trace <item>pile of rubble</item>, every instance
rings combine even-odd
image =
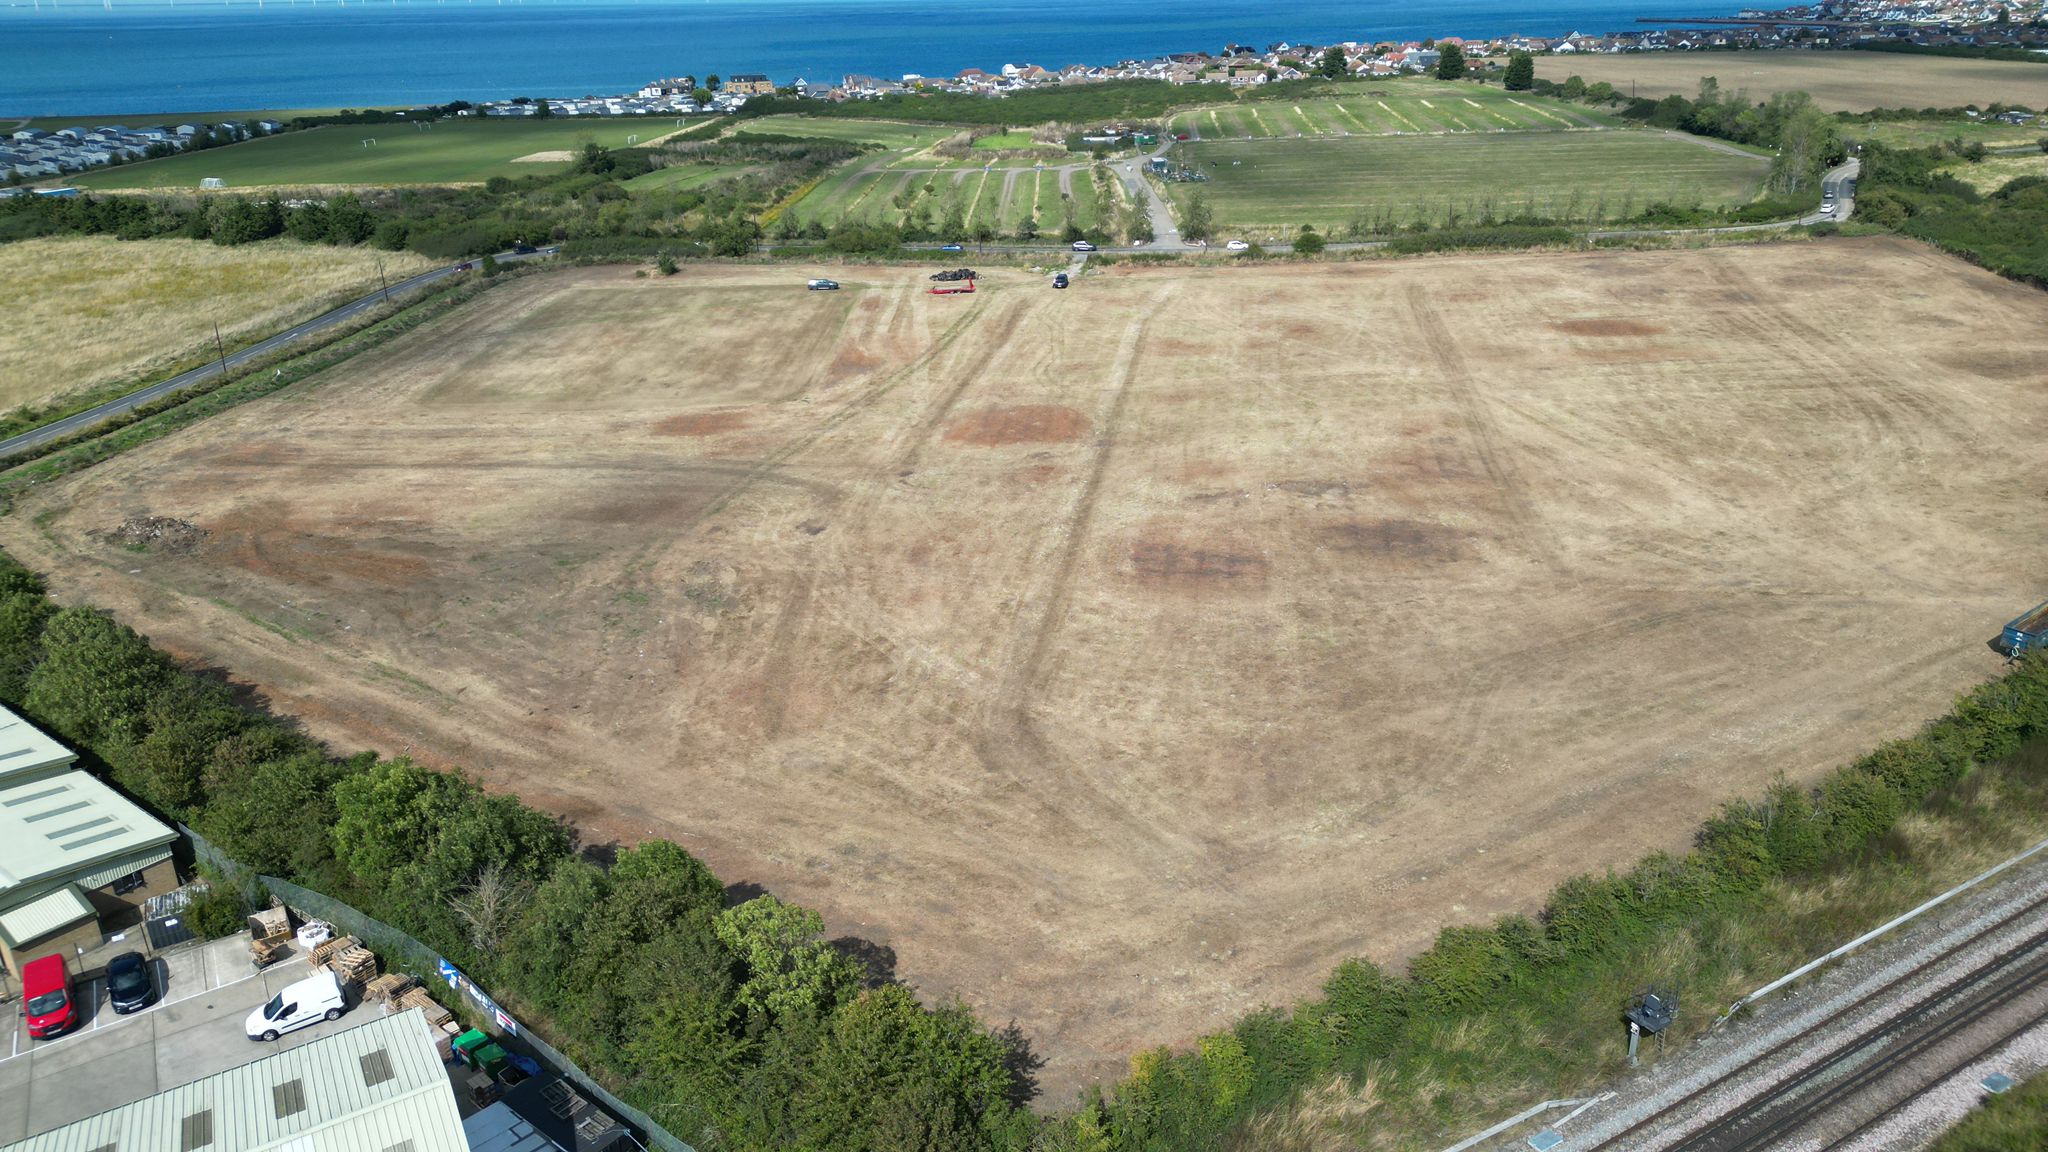
[[[128,549],[185,554],[196,550],[210,535],[209,531],[184,519],[150,515],[136,515],[128,518],[106,536],[112,543]]]
[[[934,281],[974,281],[977,277],[975,270],[966,268],[942,271],[931,275],[930,279]]]

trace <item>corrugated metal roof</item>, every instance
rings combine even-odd
[[[0,782],[21,778],[70,764],[76,760],[76,754],[8,709],[0,706]]]
[[[0,914],[0,936],[10,948],[16,948],[95,915],[94,909],[75,885],[67,885],[40,898]]]
[[[0,903],[7,903],[9,890],[43,880],[69,881],[75,874],[97,872],[113,861],[124,860],[167,845],[176,839],[178,834],[86,772],[73,769],[54,776],[9,782],[0,779]]]
[[[172,854],[168,848],[145,853],[118,861],[92,872],[78,876],[73,882],[81,889],[90,890],[111,884],[116,880],[170,858]]]
[[[501,1100],[463,1120],[463,1129],[471,1152],[561,1152],[556,1144],[524,1120]]]
[[[211,1128],[205,1152],[383,1152],[410,1146],[409,1152],[469,1152],[456,1104],[423,1013],[414,1008],[158,1094],[11,1145],[8,1152],[160,1152],[182,1148],[187,1124]],[[395,1076],[367,1085],[362,1061],[380,1051],[386,1052]]]

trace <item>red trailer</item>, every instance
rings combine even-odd
[[[961,294],[971,294],[975,292],[975,282],[971,280],[947,282],[934,285],[928,291],[932,294],[938,295]]]

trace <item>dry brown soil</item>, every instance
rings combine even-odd
[[[1834,111],[1864,111],[1876,108],[1958,107],[2003,102],[2038,109],[2048,105],[2048,64],[1846,51],[1746,51],[1742,52],[1675,52],[1538,56],[1536,62],[1538,76],[1561,82],[1575,73],[1589,84],[1605,80],[1622,93],[1656,98],[1673,93],[1694,97],[1701,77],[1715,76],[1723,94],[1745,91],[1752,102],[1760,102],[1779,91],[1802,90],[1811,94],[1820,107]]]
[[[921,269],[833,269],[845,292],[805,293],[803,268],[692,269],[670,280],[594,268],[523,280],[331,373],[40,490],[0,524],[5,545],[52,572],[60,595],[104,604],[175,650],[231,669],[339,745],[424,755],[575,818],[594,839],[673,836],[734,881],[762,884],[895,951],[903,978],[1025,1028],[1045,1056],[1049,1099],[1256,1005],[1306,995],[1347,955],[1399,959],[1448,922],[1532,909],[1558,878],[1682,844],[1704,814],[1783,771],[1802,780],[1929,715],[1998,667],[1984,642],[2042,593],[2048,297],[1902,241],[1844,241],[1706,251],[1492,256],[1324,266],[1109,270],[1060,293],[1019,272],[990,276],[973,298],[926,296]],[[183,517],[211,533],[190,555],[136,555],[94,537],[138,513]]]

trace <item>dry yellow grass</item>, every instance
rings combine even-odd
[[[0,246],[0,282],[10,286],[10,307],[0,311],[0,411],[182,362],[212,345],[214,321],[230,343],[258,338],[309,317],[378,284],[378,258],[393,281],[429,267],[435,262],[411,253],[338,248],[278,241],[232,249],[187,239],[125,242],[103,237],[32,240]]]
[[[2048,152],[2027,155],[2005,156],[1990,156],[1977,163],[1960,162],[1950,166],[1946,171],[1957,178],[1970,184],[1981,193],[1994,192],[2012,180],[2024,176],[2048,176]]]
[[[1856,52],[1757,51],[1544,56],[1537,59],[1537,74],[1559,82],[1576,73],[1589,84],[1605,80],[1623,93],[1657,98],[1674,92],[1692,97],[1702,76],[1716,76],[1723,93],[1744,91],[1758,102],[1781,90],[1805,90],[1827,110],[1863,111],[1879,107],[1951,107],[2000,101],[2038,108],[2048,103],[2048,67],[2030,63]]]

